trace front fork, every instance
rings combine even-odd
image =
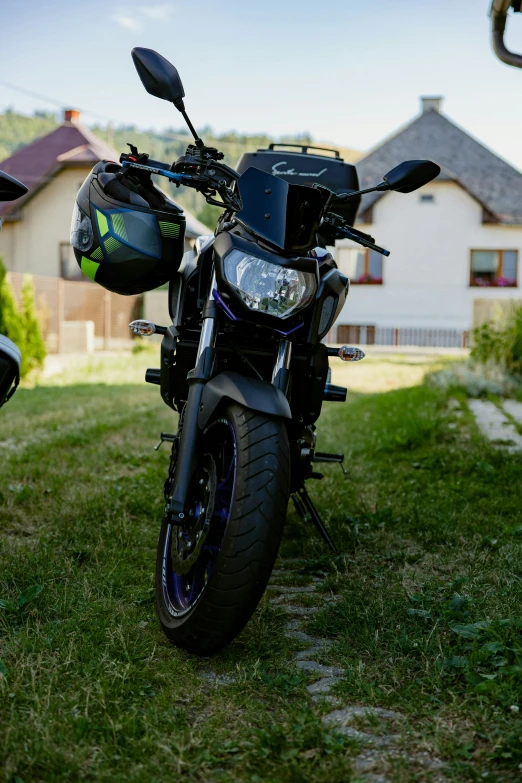
[[[213,291],[215,287],[215,273],[213,272],[211,282],[209,296],[203,310],[203,321],[195,368],[189,372],[187,378],[189,389],[187,402],[184,409],[176,464],[174,474],[173,489],[168,510],[171,520],[174,524],[182,522],[186,516],[186,504],[188,491],[193,474],[197,466],[197,449],[200,433],[197,420],[205,383],[211,379],[215,356],[215,348],[217,333],[217,318],[218,312],[217,305],[213,297]]]
[[[198,416],[205,384],[210,380],[213,371],[217,333],[218,306],[213,297],[213,292],[216,286],[215,272],[213,272],[210,287],[209,296],[203,310],[203,320],[195,367],[187,376],[189,389],[187,402],[184,409],[176,464],[174,473],[173,488],[168,510],[171,522],[175,524],[184,523],[186,516],[187,496],[191,480],[197,467],[197,448],[201,432],[198,425]],[[272,383],[286,395],[289,384],[292,343],[283,338],[278,344],[277,355],[272,374]]]

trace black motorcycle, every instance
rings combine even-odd
[[[249,620],[266,588],[279,548],[290,494],[302,516],[309,515],[332,550],[336,549],[304,486],[307,479],[321,476],[313,471],[315,462],[342,462],[343,456],[316,451],[315,425],[324,400],[344,401],[347,389],[329,384],[328,356],[354,361],[365,355],[357,347],[329,348],[321,342],[341,312],[350,284],[324,246],[345,237],[385,255],[389,252],[375,245],[372,237],[347,224],[333,209],[334,202],[377,190],[413,191],[435,178],[441,169],[430,161],[408,161],[393,169],[374,188],[338,196],[326,187],[294,184],[251,166],[241,175],[221,162],[223,155],[200,140],[184,109],[184,92],[177,70],[158,53],[138,47],[132,54],[141,81],[150,94],[173,103],[180,110],[195,140],[172,166],[154,161],[135,149],[119,158],[124,168],[165,176],[172,182],[194,188],[224,210],[213,236],[200,238],[169,286],[171,325],[161,327],[145,320],[130,325],[139,334],[162,333],[161,368],[147,371],[146,380],[159,385],[164,402],[180,414],[178,433],[162,433],[161,440],[173,443],[169,474],[165,484],[165,512],[158,545],[156,577],[156,599],[159,618],[167,637],[178,646],[199,654],[213,653],[231,641]]]
[[[4,335],[0,335],[0,407],[10,399],[14,393],[20,381],[21,353],[15,343]],[[17,199],[24,195],[28,192],[28,188],[15,178],[0,170],[0,201],[12,201]]]

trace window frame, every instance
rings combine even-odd
[[[362,279],[356,280],[348,275],[350,281],[350,285],[383,285],[384,281],[383,268],[383,258],[381,254],[381,277],[374,279]],[[341,247],[340,250],[353,250],[364,253],[364,269],[362,278],[369,278],[370,256],[371,248],[367,248]]]
[[[469,256],[469,287],[478,288],[518,288],[518,270],[519,252],[518,248],[471,248]],[[488,252],[497,253],[499,258],[499,264],[495,278],[495,282],[485,284],[481,284],[474,281],[478,278],[474,277],[472,264],[473,260],[473,252]],[[503,285],[498,285],[497,280],[503,279],[504,252],[512,252],[516,254],[515,275],[515,279],[513,284]]]

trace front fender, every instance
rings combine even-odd
[[[222,372],[206,383],[203,392],[198,418],[198,426],[203,429],[222,400],[232,400],[252,410],[283,418],[291,418],[291,413],[288,401],[282,391],[266,381],[243,376],[235,372]]]

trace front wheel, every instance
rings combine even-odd
[[[290,484],[290,464],[288,438],[283,422],[234,403],[229,405],[205,428],[199,450],[198,471],[194,477],[191,493],[191,525],[185,528],[164,520],[158,543],[156,575],[156,605],[161,624],[166,635],[175,645],[201,655],[214,653],[235,638],[249,620],[264,592],[277,555],[286,516]]]

